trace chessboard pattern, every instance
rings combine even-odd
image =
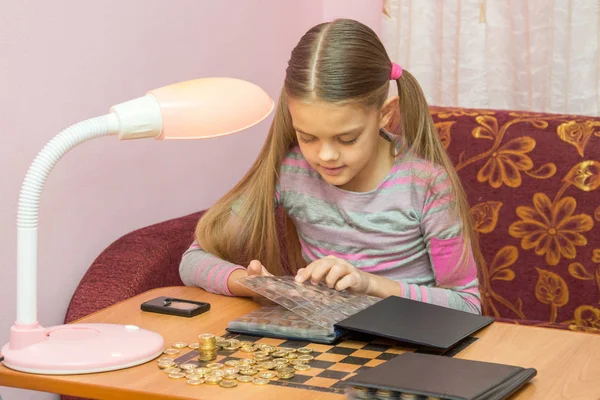
[[[468,337],[444,353],[397,346],[393,342],[378,338],[366,341],[346,340],[333,345],[316,344],[303,341],[279,339],[236,334],[227,334],[224,338],[267,344],[272,346],[293,348],[310,347],[313,351],[314,359],[307,363],[312,367],[305,371],[297,371],[292,379],[272,380],[268,383],[272,385],[343,394],[346,386],[345,381],[364,370],[375,367],[405,352],[422,352],[452,356],[456,354],[478,339],[473,337]],[[193,363],[201,367],[212,362],[223,363],[230,360],[237,360],[245,358],[252,358],[252,353],[247,353],[240,350],[230,352],[219,348],[216,360],[208,362],[198,360],[198,351],[194,350],[182,355],[174,361],[178,363]]]

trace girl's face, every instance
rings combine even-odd
[[[398,97],[390,97],[380,110],[369,109],[353,104],[342,105],[320,101],[306,102],[288,98],[288,105],[301,152],[308,162],[322,177],[328,183],[349,191],[363,192],[373,190],[388,173],[393,163],[391,155],[391,143],[379,135],[379,130],[387,125],[398,103]]]

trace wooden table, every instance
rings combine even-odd
[[[467,359],[502,363],[537,368],[538,376],[513,398],[520,399],[569,399],[592,400],[600,399],[600,335],[564,331],[551,329],[512,325],[495,322],[475,335],[480,339],[454,357]],[[268,385],[262,386],[243,384],[231,390],[208,385],[190,386],[181,381],[168,379],[153,361],[139,366],[123,370],[95,374],[60,376],[25,374],[0,366],[0,386],[8,386],[33,390],[96,398],[137,400],[168,399],[210,399],[235,400],[282,397],[288,400],[304,399],[308,400],[343,399],[342,395]],[[189,343],[197,341],[197,334],[207,332],[222,335],[229,321],[258,307],[252,300],[213,295],[197,288],[187,287],[171,287],[152,290],[84,318],[79,322],[132,324],[161,333],[167,344],[183,341]],[[140,303],[158,296],[169,296],[211,302],[211,311],[190,319],[140,311]]]

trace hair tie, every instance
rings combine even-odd
[[[390,74],[390,80],[396,80],[400,78],[402,74],[403,70],[402,67],[397,64],[393,62],[391,64],[392,66]]]

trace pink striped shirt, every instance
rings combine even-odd
[[[445,170],[413,156],[406,152],[398,156],[392,169],[376,189],[368,192],[350,192],[329,184],[306,161],[298,147],[293,147],[282,162],[275,198],[276,205],[283,207],[296,225],[304,258],[308,263],[332,255],[345,260],[359,269],[394,280],[400,285],[400,293],[404,297],[475,313],[480,313],[481,309],[476,267],[471,253],[467,265],[456,272],[455,268],[462,251],[461,221],[450,211],[454,200],[451,183]],[[180,275],[185,284],[199,286],[209,291],[229,295],[227,280],[232,271],[246,267],[232,264],[206,252],[195,243],[184,253],[180,267]]]

